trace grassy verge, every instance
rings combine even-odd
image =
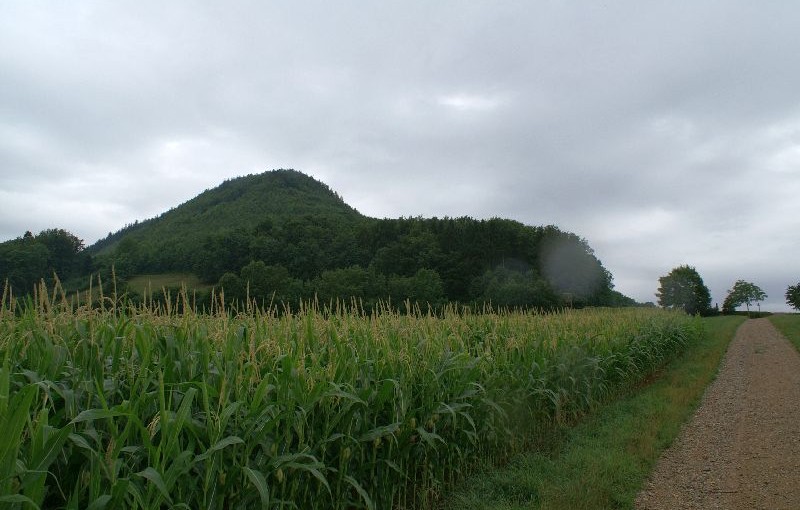
[[[769,319],[773,324],[786,338],[790,340],[797,349],[800,350],[800,314],[778,314],[770,317]]]
[[[634,499],[661,453],[675,438],[684,422],[689,419],[708,384],[712,381],[729,342],[744,318],[735,316],[705,319],[707,333],[703,341],[687,350],[685,354],[670,364],[653,383],[599,410],[575,427],[554,431],[533,451],[517,456],[504,468],[482,472],[468,481],[449,501],[449,509],[509,510],[514,509],[577,509],[632,508]]]

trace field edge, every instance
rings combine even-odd
[[[493,510],[633,508],[635,498],[647,480],[660,455],[680,433],[682,425],[691,418],[707,387],[715,378],[721,361],[737,329],[746,318],[736,316],[704,318],[705,334],[702,341],[690,347],[662,371],[657,378],[599,409],[574,427],[551,431],[547,437],[543,437],[537,449],[515,456],[506,467],[484,469],[461,485],[448,499],[444,508]]]

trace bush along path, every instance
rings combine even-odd
[[[679,438],[661,457],[647,485],[637,498],[637,509],[800,509],[800,362],[800,354],[766,319],[752,319],[742,324],[725,356],[716,380],[708,389],[694,417],[684,428]]]

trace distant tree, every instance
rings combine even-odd
[[[78,274],[89,272],[91,268],[91,257],[84,250],[84,242],[73,234],[63,229],[48,229],[42,231],[32,239],[45,246],[48,252],[48,258],[47,263],[48,267],[47,274],[39,275],[49,281],[55,273],[62,280]]]
[[[436,271],[428,269],[420,269],[413,276],[407,277],[394,275],[388,278],[387,285],[389,295],[394,303],[399,306],[402,301],[409,300],[412,304],[416,303],[423,307],[427,304],[434,306],[439,305],[444,297],[444,292],[441,279],[439,275]]]
[[[384,279],[382,275],[368,270],[356,265],[346,268],[325,271],[311,283],[321,302],[325,304],[331,304],[338,301],[349,305],[353,299],[369,303],[384,295]]]
[[[245,299],[245,287],[239,276],[233,273],[227,272],[222,275],[219,280],[218,285],[223,293],[226,302],[239,301]]]
[[[202,281],[209,283],[216,282],[225,272],[236,272],[249,262],[250,234],[242,229],[237,229],[232,231],[206,236],[198,250],[196,250],[193,268]]]
[[[84,252],[83,241],[64,229],[47,229],[35,236],[29,231],[19,238],[0,244],[0,283],[8,280],[9,284],[20,293],[30,292],[43,278],[49,285],[55,273],[61,280],[83,272],[88,273],[91,269],[91,257]]]
[[[262,299],[275,292],[282,293],[289,277],[288,271],[284,268],[279,266],[267,266],[264,261],[252,261],[240,269],[240,279],[247,287],[250,297],[254,297],[258,299]]]
[[[800,283],[796,284],[796,285],[788,287],[785,295],[787,304],[800,311]]]
[[[638,305],[636,301],[632,298],[626,296],[618,291],[614,290],[610,290],[606,299],[605,305],[615,307],[630,307]]]
[[[660,306],[668,308],[682,308],[690,315],[699,314],[704,315],[709,312],[711,300],[710,292],[695,268],[687,265],[683,265],[673,269],[668,275],[659,278],[660,286],[656,294]]]
[[[48,266],[48,259],[49,253],[46,247],[31,238],[23,238],[0,244],[0,286],[7,282],[17,294],[23,294],[32,291],[34,286],[42,279],[49,275]]]
[[[474,281],[473,285],[476,289],[480,289],[480,300],[502,307],[539,308],[552,308],[559,305],[558,298],[546,280],[532,270],[524,272],[512,270],[503,267],[499,267],[488,271]]]
[[[377,271],[387,275],[394,274],[402,276],[410,276],[416,273],[419,269],[435,267],[442,256],[435,236],[429,232],[422,231],[422,222],[418,228],[421,232],[414,234],[405,235],[381,248],[376,253],[372,261],[372,265]]]
[[[140,245],[134,240],[128,237],[123,239],[109,256],[107,260],[115,268],[115,275],[118,281],[125,281],[129,278],[137,273],[138,268],[136,265],[140,250]]]
[[[80,252],[84,249],[84,242],[73,234],[63,229],[48,229],[42,231],[36,236],[36,240],[46,245],[54,259],[66,259]]]
[[[299,291],[296,290],[300,282],[296,279],[291,278],[287,269],[279,265],[267,265],[262,261],[253,261],[241,269],[240,280],[251,300],[255,299],[261,304],[278,304],[290,301],[294,301],[300,298]]]
[[[723,311],[728,313],[733,311],[737,307],[743,304],[746,305],[748,316],[750,312],[750,305],[764,300],[767,296],[762,289],[753,283],[742,280],[737,280],[732,289],[730,289],[726,298],[723,304]]]

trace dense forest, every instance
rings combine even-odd
[[[225,295],[226,300],[255,299],[263,303],[295,303],[306,298],[327,302],[356,298],[368,308],[379,300],[401,303],[406,300],[434,305],[450,302],[470,303],[489,302],[498,306],[543,307],[634,304],[630,299],[613,290],[612,278],[584,239],[553,226],[533,227],[508,219],[436,218],[375,219],[363,216],[321,182],[294,170],[279,170],[232,179],[155,218],[130,225],[85,249],[79,238],[62,230],[49,230],[0,244],[0,275],[17,291],[30,289],[40,278],[51,279],[54,273],[78,286],[94,272],[109,280],[113,266],[118,288],[135,275],[174,272],[192,273]],[[130,297],[141,298],[130,288]]]

